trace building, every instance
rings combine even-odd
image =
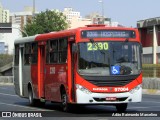
[[[8,23],[9,21],[9,10],[7,10],[3,9],[3,7],[0,2],[0,23]]]
[[[5,42],[0,42],[0,54],[4,54],[5,52]]]
[[[22,33],[20,32],[23,32],[24,27],[27,23],[27,22],[32,20],[33,16],[33,8],[31,7],[26,6],[24,9],[24,11],[20,12],[14,12],[10,13],[10,21],[12,24],[12,32],[11,34],[9,33],[3,35],[3,39],[5,39],[7,44],[8,44],[8,52],[9,54],[13,54],[14,42],[15,39],[22,37]],[[37,11],[36,14],[38,13]]]
[[[27,22],[32,20],[33,16],[34,13],[34,15],[40,13],[38,12],[33,13],[33,7],[27,6],[25,6],[24,9],[24,11],[20,12],[14,12],[10,13],[10,20],[9,21],[13,24],[18,24],[19,25],[21,30],[23,30],[24,26],[28,23]]]
[[[0,34],[0,40],[4,40],[2,41],[5,42],[5,52],[8,54],[13,54],[14,44],[14,40],[18,38],[22,37],[21,31],[20,30],[20,26],[17,24],[12,24],[12,33],[6,33]]]
[[[69,29],[77,28],[78,27],[82,27],[86,25],[91,24],[91,19],[82,18],[82,15],[81,17],[80,12],[74,11],[73,8],[64,8],[63,14],[66,16],[67,21],[69,24]]]
[[[69,29],[80,27],[82,27],[86,25],[93,24],[106,24],[108,26],[112,26],[117,27],[119,25],[118,22],[112,22],[110,18],[102,17],[102,15],[98,14],[100,13],[95,12],[88,15],[83,18],[82,17],[80,14],[80,12],[74,11],[73,8],[64,8],[63,14],[65,15],[68,22],[70,26]]]
[[[69,29],[77,28],[78,27],[82,27],[86,25],[88,25],[92,23],[93,22],[89,19],[82,18],[80,19],[76,17],[73,17],[70,21],[70,25]]]
[[[111,21],[111,18],[108,18],[99,14],[98,12],[94,12],[86,16],[85,17],[85,18],[90,19],[91,19],[91,23],[94,24],[104,24],[108,26],[116,27],[120,25],[118,24],[120,23]]]
[[[2,15],[2,23],[9,23],[9,10],[3,10]]]
[[[0,54],[4,54],[8,53],[8,46],[5,42],[5,40],[0,40]]]
[[[10,13],[10,21],[12,24],[16,24],[19,25],[21,30],[23,30],[24,27],[27,23],[29,21],[32,19],[32,12],[30,11],[25,11],[23,12],[18,12]]]
[[[10,14],[9,10],[4,9],[0,1],[0,23],[9,23],[9,14]],[[0,54],[4,54],[8,53],[8,44],[7,44],[5,39],[4,38],[4,33],[0,33]]]
[[[80,12],[77,12],[72,9],[74,8],[69,8],[71,7],[67,8],[64,8],[63,14],[67,16],[66,17],[67,21],[71,21],[73,17],[74,18],[78,18],[77,19],[83,18],[80,16]]]
[[[2,17],[3,11],[3,7],[0,1],[0,23],[2,23]]]
[[[153,18],[137,21],[137,26],[140,32],[140,35],[143,48],[143,63],[148,64],[159,64],[160,62],[160,17],[155,17],[157,18]]]

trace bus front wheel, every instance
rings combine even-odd
[[[123,103],[121,104],[117,104],[116,107],[117,111],[120,112],[125,112],[127,108],[128,104],[127,103]]]
[[[68,104],[68,99],[67,95],[65,91],[63,91],[61,95],[62,103],[61,104],[63,111],[68,112],[69,112],[71,108],[69,107],[71,107],[69,103]]]

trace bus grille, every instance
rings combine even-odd
[[[100,80],[99,81],[91,80],[89,82],[97,86],[124,86],[133,81],[134,80],[121,80],[117,81],[111,80],[104,81]]]
[[[101,86],[105,87],[103,86],[115,87],[113,86],[117,87],[120,86],[124,86],[128,84],[134,80],[139,76],[137,75],[133,75],[131,76],[106,76],[108,77],[100,76],[102,77],[93,76],[95,77],[91,76],[93,77],[89,76],[83,76],[87,81],[97,86],[103,87]]]
[[[95,101],[100,102],[107,101],[106,98],[93,98]],[[124,97],[120,98],[117,98],[116,101],[112,101],[114,102],[118,102],[121,101],[121,102],[126,100],[128,97]]]

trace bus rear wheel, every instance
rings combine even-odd
[[[36,101],[33,97],[33,93],[31,87],[28,91],[29,104],[32,106],[34,106],[36,102]]]
[[[128,104],[127,103],[124,103],[116,105],[116,108],[118,112],[125,112],[127,108]]]

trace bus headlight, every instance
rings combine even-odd
[[[137,86],[128,92],[130,92],[132,94],[139,90],[142,86],[141,84]]]
[[[76,84],[76,88],[87,94],[90,94],[93,93],[86,88],[78,84]]]

